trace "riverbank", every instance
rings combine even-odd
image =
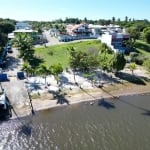
[[[121,96],[136,95],[150,93],[149,88],[150,90],[150,82],[146,82],[146,85],[137,85],[132,83],[126,82],[122,83],[105,85],[104,87],[100,88],[95,87],[95,88],[89,90],[89,89],[86,90],[79,88],[75,90],[73,90],[67,91],[69,90],[64,91],[64,95],[63,93],[60,98],[64,100],[63,101],[60,105],[59,100],[59,98],[53,97],[55,96],[51,93],[45,92],[46,93],[41,93],[39,97],[37,98],[32,99],[32,103],[35,113],[38,111],[52,108],[57,107],[65,106],[83,102],[90,102],[90,104],[94,103],[95,100],[98,100],[103,98],[107,99],[108,98],[114,98],[111,100],[115,100],[115,101]],[[31,114],[31,113],[30,109],[26,110],[27,106],[29,108],[30,106],[29,102],[24,108],[17,108],[17,113],[19,117],[22,117]]]
[[[46,80],[48,84],[45,84],[45,78],[39,77],[31,77],[27,79],[23,80],[18,80],[16,77],[16,72],[19,71],[22,65],[22,61],[16,58],[18,53],[14,48],[14,53],[8,56],[8,67],[4,71],[9,76],[9,82],[2,82],[2,86],[6,91],[8,97],[15,111],[12,118],[16,118],[16,114],[20,117],[32,114],[31,113],[31,110],[29,98],[27,93],[27,89],[29,90],[32,98],[32,102],[33,106],[35,112],[40,110],[63,106],[70,104],[78,103],[88,101],[92,101],[103,98],[116,98],[120,96],[137,94],[150,93],[149,88],[150,90],[150,76],[143,67],[139,66],[134,71],[134,76],[127,66],[121,73],[118,77],[113,74],[109,73],[105,73],[100,70],[95,70],[93,77],[94,80],[90,80],[87,76],[86,78],[84,73],[78,72],[76,74],[76,81],[79,85],[75,84],[73,72],[69,69],[68,71],[64,71],[60,76],[60,84],[58,85],[56,80],[55,80],[54,76],[47,76]],[[102,84],[100,83],[104,84],[102,88],[98,88],[98,84]],[[13,65],[12,63],[13,60]]]

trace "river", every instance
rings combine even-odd
[[[103,101],[97,101],[92,105],[88,102],[66,106],[59,108],[55,108],[38,112],[34,116],[30,116],[18,119],[5,121],[6,122],[0,122],[0,150],[149,150],[150,148],[150,94],[144,95],[138,95],[122,97],[118,99],[107,99]]]

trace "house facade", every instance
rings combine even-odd
[[[123,53],[125,53],[126,49],[126,46],[125,41],[129,40],[130,39],[130,35],[126,33],[122,32],[119,32],[119,33],[112,30],[110,31],[109,31],[104,34],[103,33],[100,39],[103,43],[105,43],[112,48],[115,52],[119,51]]]
[[[66,29],[68,34],[72,36],[82,37],[86,37],[90,36],[91,32],[91,29],[89,29],[88,24],[82,23],[83,24],[75,25],[68,25]]]

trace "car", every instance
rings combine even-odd
[[[6,48],[8,53],[12,53],[13,51],[12,52],[12,47],[11,46],[7,46]]]

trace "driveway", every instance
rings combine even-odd
[[[22,116],[23,111],[27,113],[29,111],[30,113],[29,106],[29,100],[26,87],[25,86],[24,80],[21,80],[17,79],[17,72],[21,70],[22,61],[17,57],[18,55],[18,51],[15,49],[13,49],[13,53],[8,53],[7,57],[6,66],[6,67],[2,69],[2,72],[7,74],[8,78],[8,81],[4,82],[1,82],[2,87],[5,89],[7,96],[11,103],[14,109],[19,116]],[[15,117],[14,115],[13,113],[13,117]]]

